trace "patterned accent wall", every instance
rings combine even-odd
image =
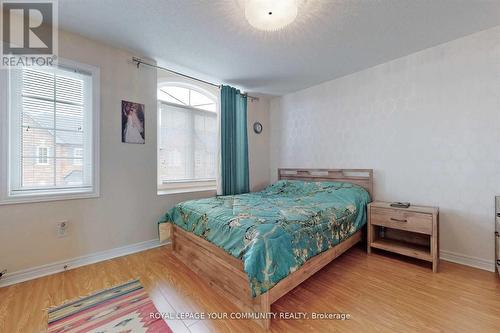
[[[275,99],[271,102],[271,171],[279,167],[344,168],[373,168],[376,199],[392,201],[410,201],[415,204],[436,205],[441,208],[440,241],[442,257],[463,262],[490,270],[494,270],[494,196],[500,192],[500,26],[413,54],[387,63]]]

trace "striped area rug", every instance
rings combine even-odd
[[[154,333],[171,333],[172,331],[162,318],[150,316],[158,311],[141,284],[138,279],[125,284],[98,292],[90,296],[79,299],[48,310],[48,333],[55,333],[86,332],[113,333],[123,332]]]

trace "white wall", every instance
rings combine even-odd
[[[125,50],[114,48],[71,33],[60,32],[59,56],[100,67],[101,73],[101,197],[96,199],[72,200],[43,203],[8,205],[0,205],[0,269],[5,268],[11,272],[90,254],[157,238],[156,223],[161,215],[178,202],[210,195],[213,193],[205,193],[157,196],[156,177],[156,145],[157,141],[156,104],[156,94],[157,76],[156,70],[143,66],[139,70],[131,62],[131,56],[141,56]],[[121,143],[121,99],[138,102],[145,104],[146,132],[146,145],[125,144]],[[69,236],[64,238],[56,238],[56,222],[61,220],[70,220]],[[250,160],[256,155],[269,155],[267,147],[252,149]],[[265,177],[257,171],[258,177],[250,176],[260,184]],[[268,124],[264,118],[264,127],[268,129]]]
[[[435,47],[347,76],[312,87],[271,101],[271,172],[279,167],[322,167],[373,168],[376,200],[409,201],[415,204],[435,205],[440,207],[440,245],[444,257],[454,257],[485,268],[493,269],[494,251],[494,195],[500,191],[500,26]]]
[[[250,187],[251,191],[259,191],[266,187],[270,183],[269,152],[269,140],[270,136],[269,115],[270,99],[266,96],[259,96],[259,101],[248,99],[248,112],[247,116],[248,128],[249,160]],[[261,134],[256,134],[253,129],[253,124],[258,121],[264,126]]]

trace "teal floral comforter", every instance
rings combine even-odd
[[[366,222],[366,207],[370,200],[368,192],[361,187],[350,183],[334,182],[312,182],[281,180],[260,192],[231,196],[221,196],[205,199],[188,201],[178,204],[166,214],[160,223],[170,222],[211,242],[233,256],[242,260],[251,285],[253,296],[266,292],[278,282],[296,270],[310,258],[328,249],[349,237],[361,228]]]

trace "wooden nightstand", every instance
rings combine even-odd
[[[368,240],[367,249],[370,254],[372,248],[380,249],[432,262],[432,266],[433,272],[437,272],[439,260],[439,242],[438,235],[439,211],[438,207],[412,206],[408,208],[397,208],[391,207],[389,202],[373,202],[368,205]]]

